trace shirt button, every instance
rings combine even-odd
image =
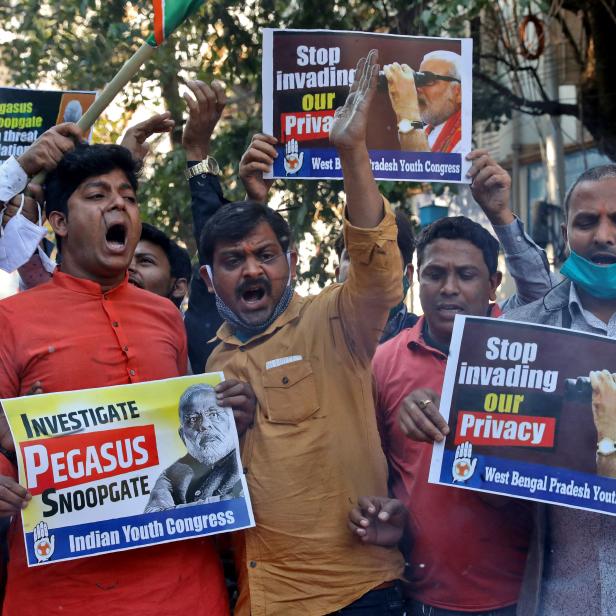
[[[128,351],[128,346],[124,345],[126,346],[123,346],[123,351],[126,352]]]
[[[287,376],[284,376],[282,379],[282,384],[286,385],[287,384],[289,383],[289,380]]]
[[[201,495],[201,491],[200,490],[196,490],[195,492],[195,496],[199,496]]]
[[[116,321],[115,320],[112,324],[112,326],[117,328],[119,325],[120,324]]]
[[[130,369],[129,373],[132,377],[133,376],[135,375],[135,371],[134,369]]]
[[[245,352],[246,349],[243,347],[239,347],[240,352]]]
[[[257,564],[256,561],[250,561],[249,566],[252,568],[256,568]]]

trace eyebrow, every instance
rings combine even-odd
[[[90,181],[86,181],[81,188],[84,190],[90,188],[103,188],[108,189],[112,186],[109,183],[103,180],[94,180]],[[134,192],[133,188],[129,182],[124,182],[118,187],[122,190],[129,189]]]
[[[264,242],[255,246],[250,252],[256,252],[263,249],[268,248],[275,246],[279,246],[279,244],[273,240],[265,240]],[[220,255],[223,256],[231,255],[240,253],[242,254],[246,251],[239,247],[231,247],[229,248],[223,249],[220,251]]]

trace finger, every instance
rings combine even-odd
[[[353,534],[363,538],[366,534],[366,530],[360,526],[354,523],[351,519],[347,518],[347,526],[348,528]]]
[[[428,417],[433,424],[445,435],[449,434],[450,429],[447,423],[439,411],[438,405],[432,400],[424,409],[424,415]]]
[[[31,499],[31,495],[20,485],[12,479],[4,476],[0,482],[0,501],[5,507],[9,507],[18,510],[25,508]]]
[[[252,162],[254,163],[249,163],[242,166],[241,167],[242,174],[245,176],[250,175],[255,175],[259,173],[268,173],[272,171],[272,163],[268,164],[259,162]]]
[[[275,137],[271,135],[263,133],[258,133],[254,135],[253,136],[251,142],[254,142],[255,140],[264,141],[273,145],[275,145],[278,143],[278,139]]]
[[[441,442],[444,438],[444,428],[448,426],[442,421],[438,424],[436,419],[429,409],[430,404],[422,410],[415,402],[411,402],[411,411],[410,413],[418,430],[427,436],[433,441]]]
[[[252,162],[262,162],[266,164],[273,164],[274,158],[277,156],[277,152],[272,153],[272,152],[259,149],[253,146],[251,149],[247,151],[245,155],[240,162],[243,164],[248,164]],[[287,156],[288,155],[293,153],[293,149],[289,148],[286,152]],[[268,148],[273,147],[266,144]]]
[[[402,64],[401,67],[402,72],[407,78],[415,80],[414,79],[414,72],[410,67],[408,64]]]
[[[231,409],[235,410],[240,410],[245,412],[250,413],[250,408],[253,404],[253,401],[246,395],[242,394],[228,397],[225,394],[225,397],[218,401],[221,406],[233,408]]]
[[[358,499],[358,504],[364,515],[373,516],[377,514],[380,509],[380,502],[376,498],[368,496],[360,496]]]
[[[189,116],[195,116],[199,114],[199,106],[196,100],[185,91],[182,96],[186,102],[189,112]]]
[[[406,515],[406,509],[401,501],[397,499],[390,499],[382,504],[380,513],[378,518],[384,521],[402,514]]]
[[[240,381],[233,379],[226,379],[215,386],[214,389],[216,393],[220,393],[224,392],[240,383]]]
[[[486,149],[475,149],[477,150],[473,150],[467,154],[465,158],[470,161],[473,160],[480,158],[483,156],[490,156],[490,152]]]
[[[198,104],[200,112],[206,112],[215,101],[213,93],[205,83],[201,81],[196,80],[188,82],[187,84],[193,93]]]
[[[468,172],[467,173],[468,177],[472,177],[479,173],[490,161],[490,159],[487,155],[479,158],[475,159]]]
[[[369,525],[369,521],[366,519],[364,514],[360,507],[355,507],[349,512],[348,519],[353,525],[357,527],[365,527]]]
[[[44,194],[42,186],[38,184],[30,183],[27,187],[27,191],[31,194],[38,204],[42,204],[44,200]]]
[[[482,185],[484,181],[499,171],[499,167],[495,165],[493,166],[486,166],[481,169],[472,179],[472,183],[478,185]]]
[[[405,435],[412,440],[422,442],[433,443],[434,439],[422,431],[411,416],[408,414],[403,415],[401,414],[399,418],[400,427]]]
[[[216,110],[219,114],[222,113],[227,102],[227,99],[225,91],[225,84],[219,80],[215,80],[211,82],[211,87],[215,93],[216,99]]]
[[[83,132],[77,124],[73,123],[64,123],[57,125],[51,129],[59,134],[77,141],[80,142],[84,140]]]
[[[277,151],[274,144],[268,141],[260,139],[253,139],[246,152],[247,153],[255,149],[269,154],[273,157],[277,155]],[[290,140],[285,146],[285,148],[289,148],[291,144]]]

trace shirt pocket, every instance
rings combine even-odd
[[[265,394],[266,408],[266,415],[268,420],[273,423],[284,424],[298,424],[311,416],[319,410],[319,406],[313,370],[310,361],[302,360],[271,369],[263,373],[262,381]]]

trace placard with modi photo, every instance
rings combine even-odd
[[[456,316],[440,408],[450,430],[444,442],[434,445],[429,482],[477,490],[616,515],[616,341],[603,336],[546,326],[479,317]]]
[[[221,372],[134,384],[1,400],[16,447],[20,484],[28,489],[33,498],[21,513],[28,565],[44,564],[241,529],[255,525],[239,454],[238,440],[232,410],[218,406],[214,387],[223,380]]]
[[[372,49],[378,49],[380,67],[377,90],[371,105],[367,139],[375,179],[452,182],[468,182],[465,175],[470,166],[463,158],[472,148],[472,39],[456,39],[323,30],[292,30],[264,29],[262,81],[263,91],[263,131],[279,139],[272,177],[328,179],[342,178],[340,161],[328,138],[335,110],[344,104],[354,79],[357,62]]]

